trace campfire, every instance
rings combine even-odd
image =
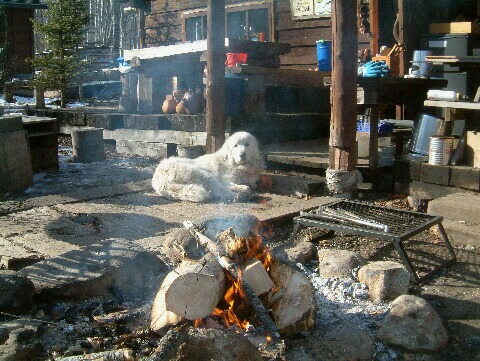
[[[240,333],[250,332],[261,333],[265,340],[264,345],[275,347],[283,345],[282,336],[311,329],[314,325],[316,310],[315,296],[313,290],[306,292],[306,284],[311,289],[308,279],[299,272],[274,260],[270,249],[263,244],[259,225],[245,237],[237,237],[233,228],[220,232],[214,240],[206,236],[190,222],[185,222],[184,226],[197,238],[198,242],[208,253],[199,261],[185,260],[178,265],[176,269],[168,274],[157,293],[152,310],[151,329],[157,332],[186,321],[198,328],[232,328]],[[267,228],[267,233],[272,231]]]

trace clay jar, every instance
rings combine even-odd
[[[179,102],[176,106],[176,113],[179,114],[186,114],[186,110],[183,102]]]
[[[176,112],[176,109],[177,103],[173,97],[174,96],[168,95],[167,95],[165,100],[162,106],[162,109],[163,113],[167,114],[171,114]]]

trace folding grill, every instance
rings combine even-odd
[[[301,212],[300,216],[294,218],[294,228],[289,240],[293,240],[302,225],[318,228],[393,242],[396,249],[405,266],[410,272],[412,281],[418,284],[422,283],[428,278],[456,262],[456,256],[442,225],[443,217],[430,215],[422,213],[395,209],[346,200],[341,200],[324,205],[311,212]],[[437,225],[444,242],[448,250],[450,258],[421,277],[415,269],[404,247],[403,242],[435,225]]]

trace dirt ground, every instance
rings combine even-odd
[[[399,350],[397,357],[392,357],[386,360],[413,360],[417,361],[452,360],[480,360],[480,250],[472,246],[456,245],[455,249],[458,261],[452,266],[421,286],[412,286],[411,293],[424,298],[432,304],[442,319],[450,337],[448,346],[439,353],[432,355],[425,354],[415,355]],[[83,328],[81,334],[92,336],[93,344],[96,337],[103,342],[108,339],[111,344],[101,345],[102,350],[115,346],[116,341],[147,354],[152,351],[159,339],[145,330],[128,340],[118,341],[119,336],[126,332],[124,324],[100,332],[92,327],[86,320],[95,314],[102,314],[136,306],[111,300],[92,300],[80,305],[64,304],[48,305],[37,305],[33,314],[44,313],[47,320],[66,326],[54,337],[56,326],[50,328],[51,332],[46,332],[46,344],[49,350],[60,350],[58,354],[64,354],[67,348],[73,353],[93,348],[92,344],[88,345],[69,334],[68,324],[75,323],[77,328]],[[307,239],[316,243],[319,248],[332,248],[353,250],[358,252],[370,261],[383,260],[400,260],[393,244],[368,238],[341,234],[327,234],[311,228],[304,228],[297,239]],[[87,168],[92,179],[85,179],[79,187],[107,186],[124,182],[149,179],[156,164],[156,160],[130,158],[116,154],[112,147],[106,147],[108,160],[113,166],[122,168],[122,178],[102,174],[100,179],[94,179],[95,168]],[[428,270],[433,264],[446,257],[446,248],[438,242],[438,238],[434,235],[424,232],[407,244],[407,251],[421,271]],[[18,198],[10,195],[0,197],[0,209],[3,204],[15,206],[16,202],[24,201],[29,197],[71,190],[73,186],[68,184],[68,179],[61,179],[62,184],[55,184],[57,178],[49,174],[43,176],[43,189],[36,188]],[[377,204],[403,208],[408,208],[405,197],[396,199],[385,194],[363,194],[363,199]],[[273,239],[268,240],[273,246],[286,242],[292,231],[293,225],[291,221],[275,224]],[[308,348],[312,340],[308,335],[303,335],[291,340],[287,340],[287,348],[300,344]],[[63,140],[61,151],[64,161],[68,162],[69,146],[68,138]],[[83,169],[69,167],[72,177],[84,177]],[[1,321],[9,321],[8,317],[4,317]]]

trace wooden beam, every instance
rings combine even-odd
[[[206,121],[207,143],[207,152],[210,153],[217,151],[223,144],[225,140],[225,127],[226,109],[225,86],[225,0],[209,0],[207,12],[207,74],[206,97]]]
[[[332,76],[332,111],[330,129],[329,169],[335,171],[351,171],[356,169],[356,147],[357,73],[357,33],[356,12],[351,10],[356,7],[356,0],[332,0],[333,50],[332,63],[333,67]]]
[[[145,46],[145,37],[146,33],[145,26],[145,14],[143,9],[138,9],[138,32],[139,44],[139,48],[144,48]]]
[[[370,29],[372,36],[370,42],[370,46],[373,56],[379,53],[379,22],[378,15],[379,11],[378,6],[378,0],[369,0],[370,24]]]

